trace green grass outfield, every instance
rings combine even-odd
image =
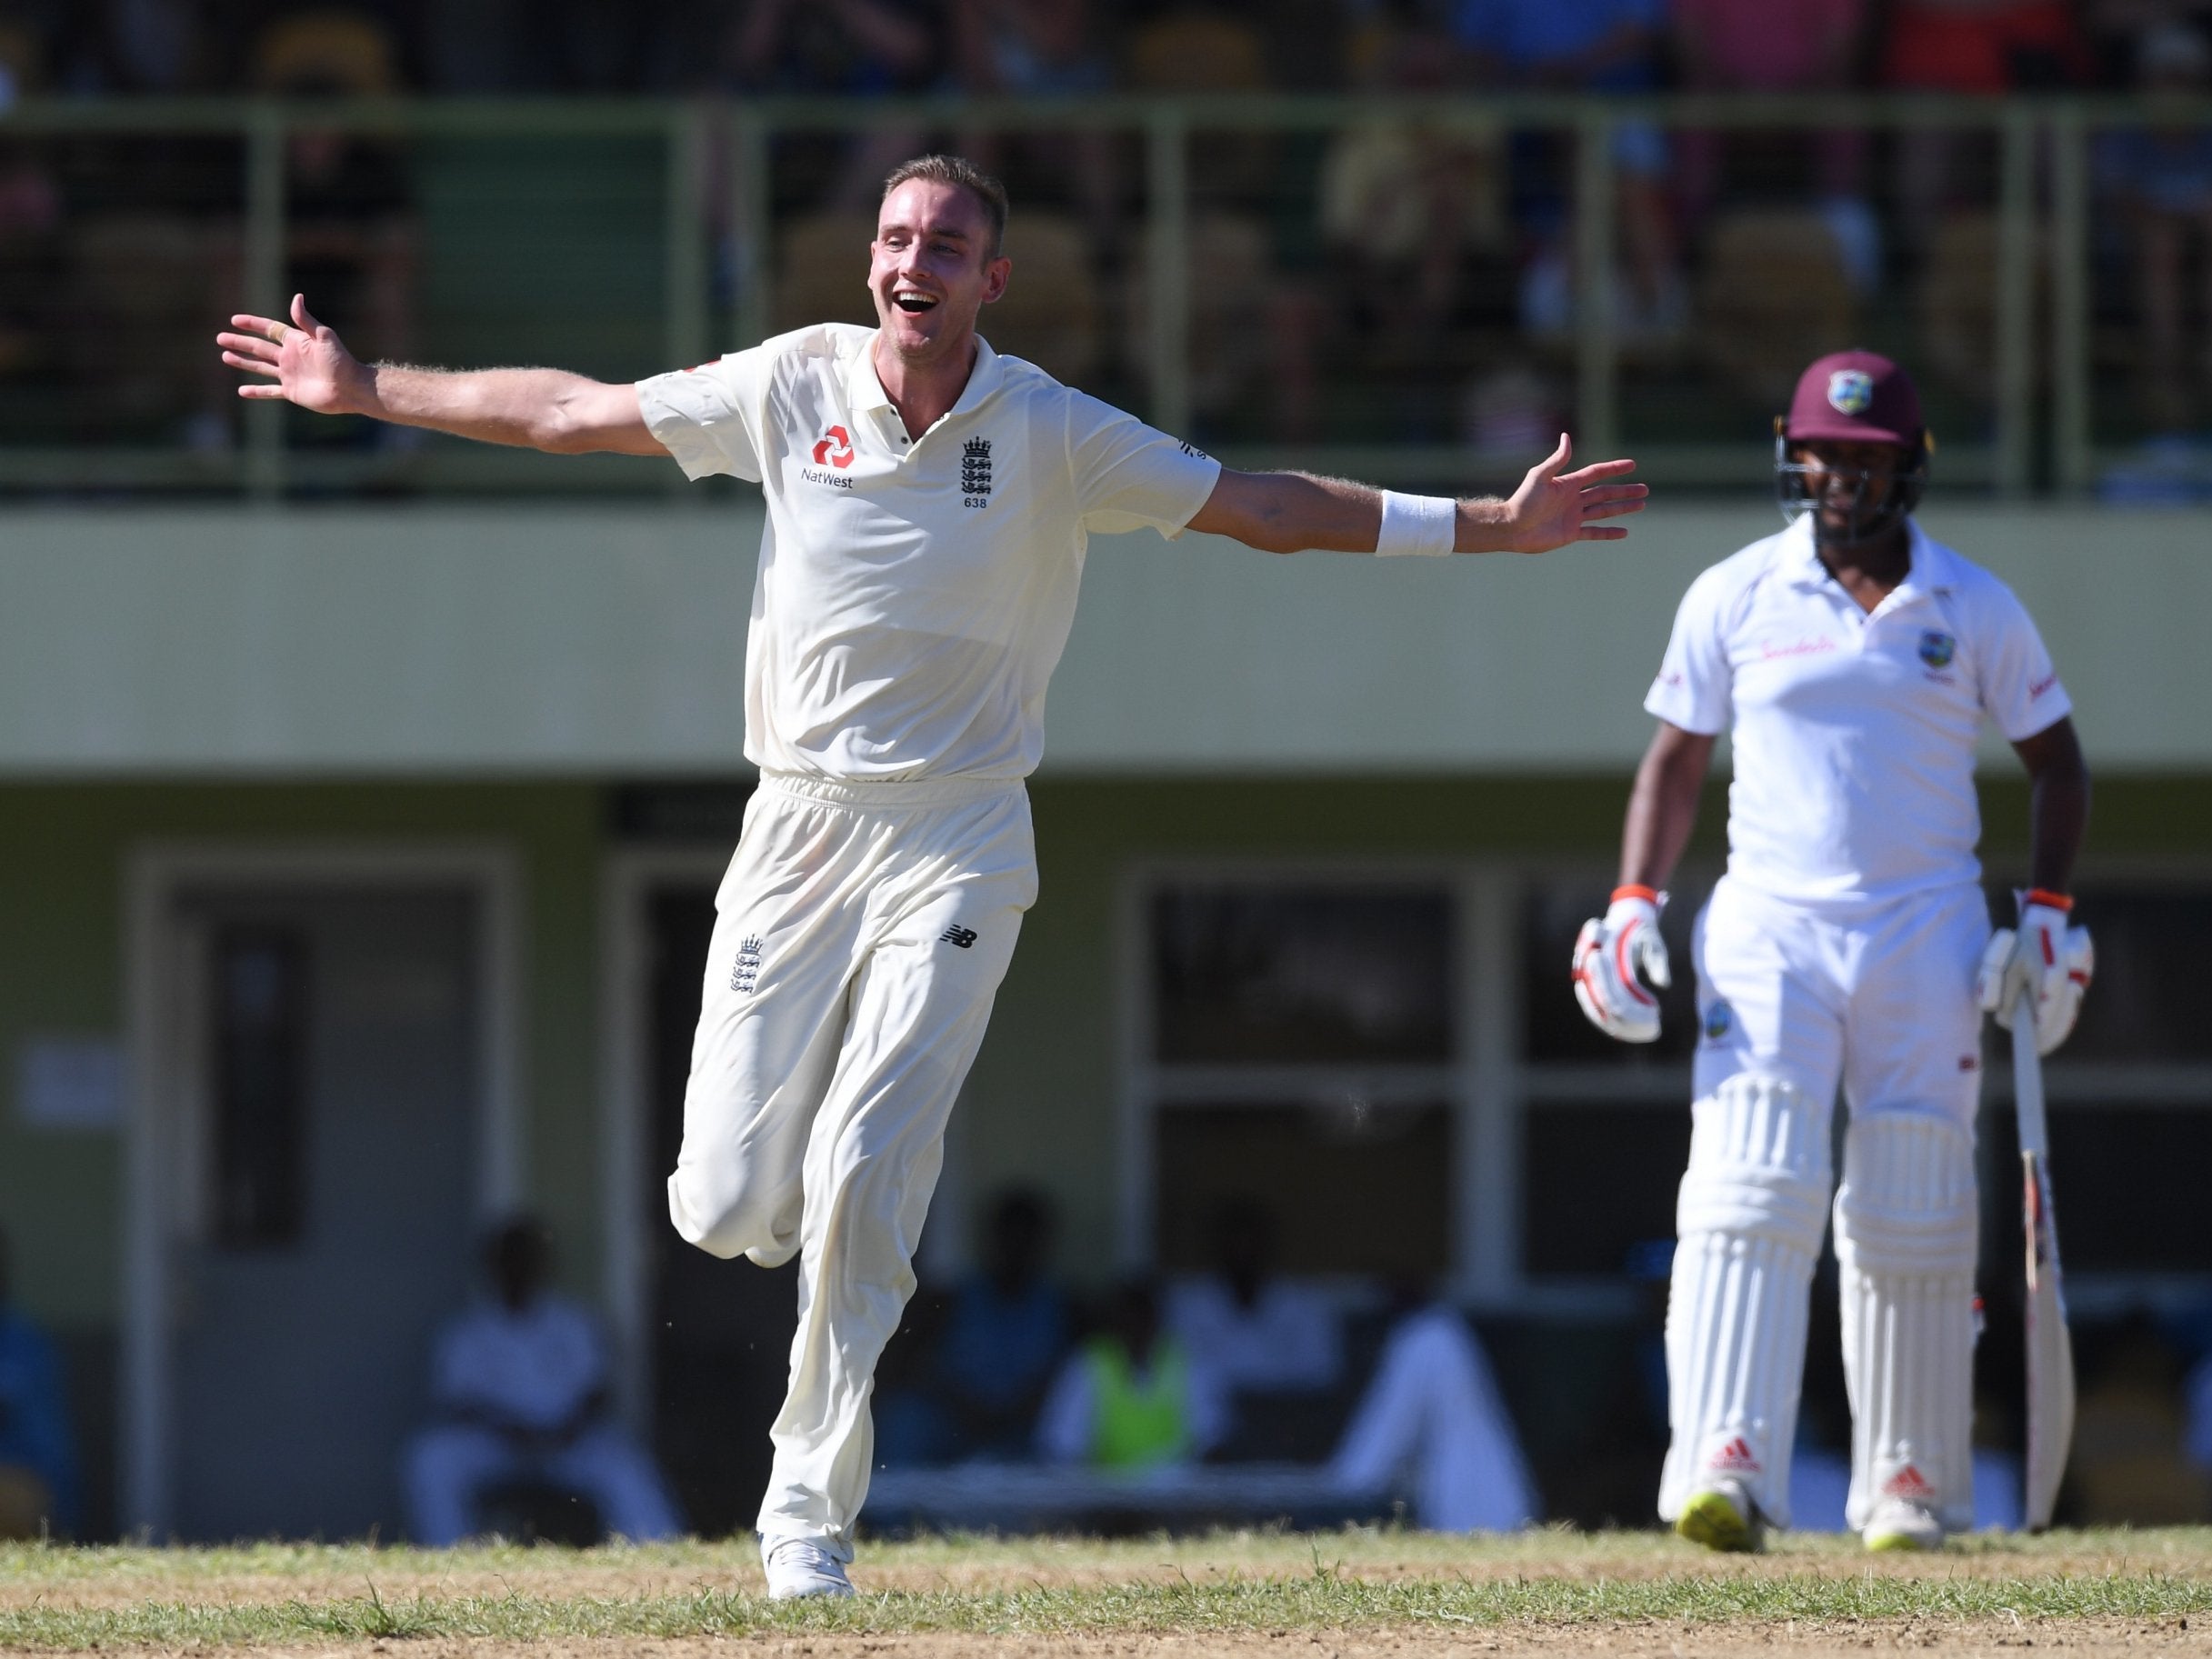
[[[1790,1538],[1761,1558],[1715,1558],[1659,1534],[1543,1533],[1472,1541],[1384,1529],[1312,1535],[1255,1532],[1122,1541],[950,1539],[869,1546],[855,1572],[864,1594],[853,1602],[772,1605],[760,1596],[756,1554],[738,1542],[579,1552],[498,1545],[450,1551],[273,1544],[222,1549],[0,1547],[0,1650],[341,1645],[411,1638],[515,1644],[847,1634],[856,1637],[948,1634],[1019,1638],[1162,1634],[1210,1637],[1296,1631],[1734,1623],[1829,1626],[1872,1621],[1952,1627],[2075,1622],[2212,1628],[2212,1529],[2062,1533],[2034,1539],[1978,1535],[1933,1555],[1867,1557],[1847,1538]]]

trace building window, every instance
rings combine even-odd
[[[1595,865],[1472,861],[1410,875],[1249,867],[1146,874],[1135,906],[1130,1169],[1125,1241],[1134,1254],[1177,1271],[1203,1264],[1213,1216],[1232,1199],[1256,1196],[1277,1210],[1287,1269],[1318,1273],[1450,1272],[1459,1294],[1495,1303],[1565,1306],[1622,1299],[1636,1246],[1673,1236],[1675,1195],[1687,1158],[1696,1016],[1692,930],[1718,872],[1693,865],[1677,878],[1662,925],[1675,972],[1656,1044],[1619,1044],[1590,1027],[1574,1000],[1566,968],[1576,931],[1606,905],[1610,879]],[[2212,1244],[2190,1184],[2212,1161],[2212,1027],[2189,1003],[2188,951],[2212,933],[2212,881],[2187,875],[2084,882],[2079,908],[2097,939],[2097,976],[2073,1038],[2046,1066],[2062,1240],[2077,1303],[2138,1296],[2154,1281],[2202,1287],[2212,1281]],[[1986,1266],[2018,1259],[2018,1218],[2007,1042],[1991,1026],[1981,1135]],[[2003,882],[1992,883],[1993,904],[2010,914]]]
[[[1275,879],[1256,874],[1165,880],[1150,889],[1144,909],[1142,1150],[1152,1203],[1145,1254],[1171,1271],[1208,1265],[1215,1219],[1231,1204],[1250,1200],[1273,1212],[1287,1272],[1438,1274],[1452,1263],[1456,1062],[1459,1054],[1457,917],[1449,884],[1416,879]]]

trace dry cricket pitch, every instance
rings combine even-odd
[[[1761,1558],[1716,1558],[1659,1534],[1546,1532],[1478,1541],[1376,1529],[1318,1534],[1247,1533],[1124,1541],[948,1539],[869,1546],[854,1573],[863,1593],[855,1602],[772,1605],[761,1598],[757,1556],[740,1542],[578,1552],[495,1546],[450,1552],[272,1544],[223,1550],[0,1547],[0,1651],[337,1654],[348,1659],[526,1659],[649,1653],[678,1659],[750,1659],[751,1655],[934,1659],[1036,1653],[1184,1659],[1215,1655],[1606,1654],[1849,1654],[1904,1650],[1967,1655],[2038,1650],[2212,1654],[2212,1529],[1974,1537],[1935,1555],[1867,1557],[1850,1539],[1788,1538]]]

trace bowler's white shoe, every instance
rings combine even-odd
[[[1882,1552],[1911,1552],[1935,1550],[1942,1545],[1945,1534],[1942,1525],[1929,1509],[1900,1498],[1882,1498],[1875,1507],[1862,1534],[1867,1549]]]
[[[856,1593],[846,1574],[843,1563],[826,1546],[816,1541],[795,1538],[762,1540],[762,1554],[769,1596],[773,1601],[820,1596],[850,1598]]]

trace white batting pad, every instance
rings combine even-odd
[[[1844,1361],[1854,1420],[1848,1523],[1861,1528],[1881,1497],[1897,1496],[1931,1510],[1948,1530],[1965,1530],[1973,1524],[1971,1428],[1974,1273],[1978,1239],[1972,1139],[1959,1125],[1931,1114],[1875,1114],[1853,1124],[1847,1135],[1844,1178],[1834,1205],[1840,1275]]]
[[[1789,1461],[1799,1397],[1811,1271],[1825,1226],[1829,1189],[1828,1106],[1780,1080],[1739,1074],[1695,1104],[1692,1151],[1680,1192],[1667,1331],[1671,1441],[1661,1482],[1659,1514],[1671,1522],[1692,1494],[1722,1478],[1739,1481],[1769,1522],[1787,1525]]]

